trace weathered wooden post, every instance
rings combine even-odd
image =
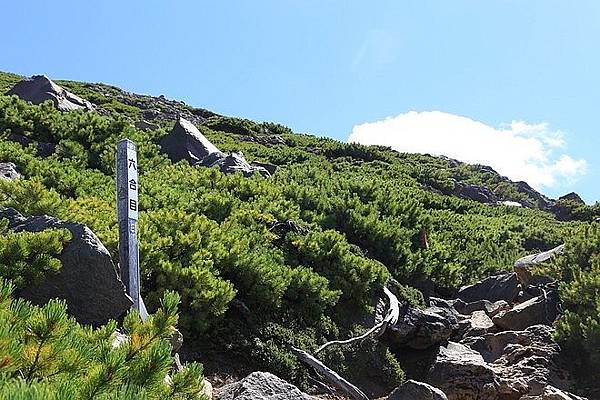
[[[128,139],[122,139],[117,144],[116,175],[117,203],[119,231],[120,275],[129,295],[133,301],[133,308],[137,310],[142,314],[146,311],[140,296],[139,255],[137,232],[138,208],[138,171],[136,145]]]

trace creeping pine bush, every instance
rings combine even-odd
[[[5,279],[11,279],[17,288],[21,288],[38,283],[47,273],[56,273],[61,266],[58,256],[62,250],[63,246],[70,238],[69,230],[59,229],[52,229],[39,232],[14,232],[8,229],[8,221],[0,219],[0,278]]]
[[[43,307],[34,306],[22,300],[14,300],[11,296],[14,286],[3,280],[0,284],[0,398],[9,399],[51,400],[76,399],[202,399],[202,365],[193,363],[186,365],[182,371],[172,373],[173,360],[169,340],[177,320],[178,295],[171,292],[165,293],[159,310],[146,321],[142,321],[136,312],[132,312],[125,318],[122,329],[128,338],[118,344],[114,341],[117,324],[113,321],[98,329],[81,326],[68,316],[65,303],[57,300],[52,300]],[[171,374],[170,379],[166,379],[167,374]]]
[[[160,151],[159,142],[173,126],[173,120],[156,118],[157,129],[141,131],[134,127],[144,109],[154,108],[152,97],[136,97],[111,86],[63,81],[64,86],[109,112],[58,112],[51,104],[33,105],[12,96],[0,96],[0,139],[15,133],[36,141],[55,144],[56,152],[47,158],[38,157],[34,144],[28,147],[0,140],[0,162],[14,162],[24,178],[11,182],[0,181],[0,207],[13,207],[25,215],[46,214],[89,225],[116,259],[118,234],[115,211],[114,179],[115,143],[126,136],[137,143],[140,166],[140,215],[139,228],[143,294],[150,308],[158,307],[163,294],[172,289],[182,297],[180,325],[188,341],[220,353],[238,349],[238,355],[248,355],[245,367],[270,370],[297,383],[307,383],[306,371],[289,350],[290,343],[312,351],[325,341],[342,338],[363,331],[359,323],[372,311],[373,301],[383,285],[394,286],[405,302],[423,306],[423,299],[416,287],[432,283],[449,291],[510,267],[519,256],[556,246],[569,238],[572,250],[548,271],[564,281],[561,292],[567,310],[557,329],[562,344],[581,356],[580,378],[598,370],[598,289],[597,233],[588,229],[600,214],[600,205],[562,204],[566,218],[580,221],[559,221],[550,213],[535,208],[537,200],[487,167],[427,155],[399,153],[386,148],[341,143],[334,140],[295,133],[280,125],[209,115],[197,128],[223,152],[242,151],[247,159],[276,164],[277,170],[269,179],[222,173],[218,168],[193,167],[184,161],[173,164]],[[0,262],[2,276],[12,278],[17,286],[59,267],[56,260],[63,239],[60,232],[47,232],[48,236],[26,235],[3,238],[0,245],[19,248]],[[360,359],[343,350],[330,354],[331,367],[357,377],[372,365],[385,365],[388,390],[403,376],[390,354],[380,349],[369,348],[374,358]],[[519,201],[527,207],[490,206],[452,195],[457,182],[485,186],[503,200]],[[171,104],[181,112],[206,113],[178,103]],[[0,88],[18,77],[0,73]],[[280,135],[283,140],[263,140],[265,135]]]

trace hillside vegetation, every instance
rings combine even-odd
[[[110,86],[63,81],[58,83],[95,104],[100,112],[59,112],[49,103],[34,106],[13,96],[0,96],[0,138],[17,133],[35,141],[56,144],[55,154],[44,158],[37,155],[36,149],[5,140],[0,141],[0,162],[14,162],[25,179],[0,182],[0,207],[13,207],[25,215],[45,214],[88,225],[118,260],[118,236],[114,188],[115,144],[126,136],[137,144],[140,169],[140,246],[143,296],[151,312],[158,309],[166,292],[175,291],[181,298],[179,324],[186,338],[184,354],[216,369],[214,361],[225,357],[241,369],[266,369],[302,385],[308,384],[306,371],[289,351],[289,345],[312,350],[325,341],[358,333],[373,311],[374,301],[384,285],[392,286],[405,302],[423,305],[422,289],[433,283],[438,292],[451,294],[459,287],[500,271],[510,270],[518,257],[567,242],[567,253],[539,271],[560,279],[566,315],[558,322],[558,340],[577,356],[571,367],[584,386],[590,386],[591,371],[600,371],[600,231],[596,222],[600,207],[567,203],[572,221],[558,221],[554,215],[542,209],[483,204],[449,195],[457,181],[485,186],[504,200],[537,203],[515,185],[490,169],[426,155],[404,154],[385,148],[364,146],[295,133],[281,125],[225,117],[180,103],[126,93]],[[226,175],[215,168],[192,167],[184,161],[174,164],[160,152],[159,142],[175,123],[162,114],[165,107],[195,118],[200,131],[223,151],[242,151],[247,158],[278,166],[273,177]],[[0,275],[21,287],[58,268],[55,257],[66,238],[63,231],[24,235],[8,232],[0,223]],[[338,348],[324,351],[323,360],[350,379],[360,381],[374,369],[381,371],[370,379],[388,390],[404,379],[402,360],[374,340],[359,345],[370,350],[353,353]],[[155,129],[139,130],[133,124],[147,116],[147,110],[158,110]],[[4,93],[20,77],[0,73],[0,93]],[[17,311],[14,318],[28,318]],[[15,313],[9,304],[4,312]],[[59,303],[47,307],[60,309]]]

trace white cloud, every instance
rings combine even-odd
[[[560,131],[551,131],[547,123],[533,124],[522,121],[514,121],[496,128],[466,117],[437,111],[425,112],[411,111],[385,120],[355,125],[347,141],[370,145],[385,145],[402,152],[426,153],[451,157],[466,162],[488,165],[513,180],[524,180],[537,189],[571,183],[587,171],[587,162],[583,159],[575,159],[567,154],[555,154],[566,145],[563,135]]]

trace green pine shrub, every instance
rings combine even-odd
[[[169,339],[177,320],[178,295],[171,292],[165,293],[160,309],[146,321],[141,321],[137,312],[130,312],[123,322],[123,331],[129,337],[116,346],[114,341],[117,324],[113,321],[98,329],[81,326],[68,316],[65,302],[54,300],[42,307],[33,306],[22,300],[11,299],[12,285],[3,281],[0,285],[0,398],[23,399],[202,399],[202,365],[190,363],[180,372],[172,372],[173,360]],[[171,374],[170,381],[165,380],[166,374]]]

